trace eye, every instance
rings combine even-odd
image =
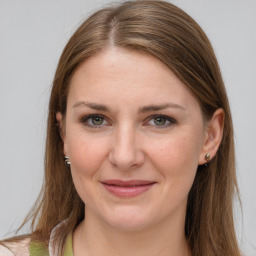
[[[155,125],[159,126],[164,125],[165,125],[167,121],[166,118],[159,116],[160,117],[155,117],[153,120]]]
[[[93,125],[102,125],[104,121],[105,120],[101,117],[97,116],[90,118]]]
[[[172,125],[176,123],[176,120],[168,116],[162,115],[157,115],[153,116],[149,121],[148,124],[154,126],[156,126],[158,128],[164,128]]]
[[[107,125],[107,122],[103,116],[99,115],[91,115],[87,116],[83,118],[82,117],[81,123],[82,123],[87,126],[93,128],[99,128],[105,125]]]

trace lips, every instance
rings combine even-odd
[[[121,197],[133,197],[138,195],[144,193],[150,189],[156,182],[149,181],[143,180],[131,180],[127,181],[119,180],[103,180],[102,183],[106,190],[116,196]]]

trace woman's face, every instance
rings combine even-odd
[[[200,107],[196,99],[187,88],[162,62],[151,56],[134,51],[117,48],[110,48],[89,59],[78,68],[71,81],[67,104],[67,109],[65,119],[58,112],[57,119],[61,122],[64,145],[64,153],[69,156],[71,163],[71,170],[75,186],[78,193],[86,205],[86,216],[119,229],[128,230],[140,230],[161,223],[171,223],[184,222],[188,194],[193,182],[198,166],[204,157],[203,148],[205,137],[205,129],[204,122]]]

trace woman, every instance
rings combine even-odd
[[[50,99],[45,161],[45,180],[42,192],[33,210],[24,222],[32,221],[32,234],[7,240],[1,248],[3,256],[13,252],[18,255],[178,255],[228,255],[236,256],[240,255],[234,230],[232,210],[232,199],[237,190],[234,159],[234,148],[232,124],[228,101],[217,61],[210,43],[204,33],[194,20],[174,5],[161,1],[132,1],[98,11],[90,17],[81,25],[68,42],[59,61],[54,80]]]

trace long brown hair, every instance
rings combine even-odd
[[[84,204],[76,192],[70,172],[66,170],[63,153],[63,145],[56,119],[56,113],[60,111],[65,116],[69,83],[78,66],[96,53],[110,46],[115,46],[140,51],[152,55],[166,64],[191,91],[195,96],[200,104],[205,120],[210,119],[214,111],[220,107],[225,111],[224,131],[223,138],[217,153],[208,166],[199,166],[195,180],[189,194],[186,217],[185,233],[193,255],[222,256],[240,256],[234,228],[232,205],[235,194],[238,193],[235,169],[233,130],[230,110],[225,88],[217,61],[211,45],[207,37],[198,24],[182,10],[172,4],[162,1],[140,0],[126,2],[99,10],[82,23],[67,44],[60,58],[53,83],[49,106],[45,161],[45,175],[43,187],[39,198],[33,209],[23,223],[31,221],[31,237],[48,243],[51,231],[57,224],[66,219],[66,223],[57,235],[59,239],[63,241],[69,232],[73,230],[84,217]]]

